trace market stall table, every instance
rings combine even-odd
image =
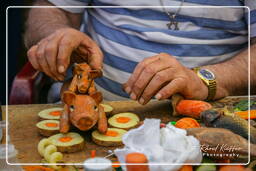
[[[8,118],[9,134],[11,142],[15,147],[18,151],[17,157],[20,163],[40,163],[42,159],[37,150],[37,146],[39,141],[44,137],[39,134],[36,127],[36,123],[39,121],[38,112],[45,109],[55,107],[59,107],[63,105],[47,104],[32,104],[30,105],[8,105]],[[173,117],[172,114],[171,102],[168,99],[163,101],[153,101],[148,104],[143,106],[134,101],[118,101],[106,102],[106,104],[109,104],[114,107],[113,114],[124,112],[132,112],[137,114],[142,121],[146,118],[159,118],[163,123],[167,123],[171,121],[175,121],[179,119],[179,117]],[[83,132],[79,132],[77,129],[72,131],[77,131],[85,138],[86,146],[84,150],[80,152],[72,153],[68,154],[64,154],[64,161],[71,163],[81,163],[86,159],[90,157],[90,150],[97,150],[97,156],[103,157],[109,155],[108,150],[112,150],[118,147],[107,147],[99,146],[92,142],[91,137],[91,131]],[[224,104],[229,104],[233,103],[242,99],[247,99],[247,97],[229,97],[213,104],[221,107]],[[3,108],[3,117],[5,120],[5,105]]]

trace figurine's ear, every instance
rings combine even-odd
[[[102,103],[103,98],[101,92],[97,92],[99,91],[96,92],[92,94],[90,94],[90,97],[92,97],[98,105],[101,101]]]
[[[76,97],[76,94],[70,91],[65,91],[62,96],[62,100],[65,104],[72,105],[73,105]]]
[[[89,72],[89,76],[91,79],[95,79],[95,78],[103,76],[102,75],[102,71],[100,70],[90,70]]]
[[[82,71],[82,69],[80,65],[80,64],[75,63],[73,67],[73,74],[77,74],[77,73]]]

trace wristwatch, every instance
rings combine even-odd
[[[214,74],[214,73],[207,69],[199,68],[201,67],[195,67],[197,68],[193,68],[193,69],[201,80],[205,83],[208,88],[208,96],[206,100],[208,101],[213,100],[216,94],[216,78]]]

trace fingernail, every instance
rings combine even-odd
[[[135,93],[132,92],[130,96],[131,99],[136,100],[136,96]]]
[[[58,71],[60,73],[64,73],[65,71],[65,70],[64,66],[59,66]]]
[[[126,93],[130,94],[131,90],[131,88],[130,87],[126,87],[125,90]]]
[[[158,93],[155,97],[156,99],[160,100],[162,96],[162,95]]]
[[[140,104],[144,104],[144,99],[142,98],[140,98],[139,102]]]

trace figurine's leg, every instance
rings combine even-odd
[[[107,122],[106,113],[105,115],[104,109],[103,107],[99,105],[98,108],[99,114],[98,127],[98,131],[101,133],[106,133],[108,127]]]
[[[63,133],[67,133],[69,131],[70,127],[69,115],[70,113],[69,105],[65,104],[64,107],[64,109],[60,118],[60,132]]]
[[[97,91],[96,87],[95,86],[94,81],[92,81],[91,85],[88,90],[88,94],[90,95],[96,93]]]

